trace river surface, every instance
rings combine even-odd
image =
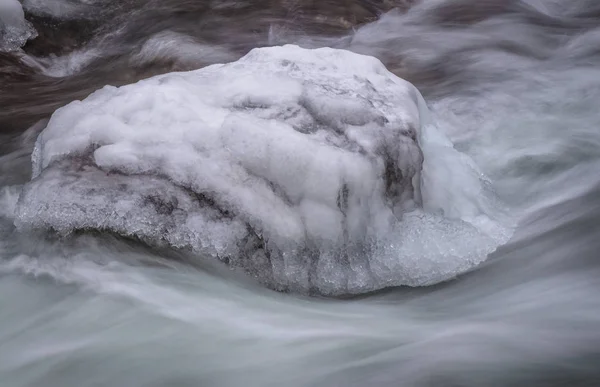
[[[0,379],[1,387],[365,386],[474,386],[598,386],[600,381],[600,5],[597,0],[431,0],[413,1],[341,0],[337,1],[65,0],[23,0],[22,5],[28,24],[13,37],[5,34],[0,59]],[[58,239],[43,232],[19,232],[14,227],[13,211],[21,186],[31,179],[31,153],[37,136],[54,110],[103,86],[129,84],[156,74],[200,68],[210,64],[235,61],[253,48],[289,43],[311,48],[328,46],[376,56],[395,74],[413,83],[422,92],[431,112],[456,149],[467,154],[484,173],[516,226],[512,238],[490,255],[484,263],[453,280],[429,287],[401,287],[347,299],[320,298],[270,291],[245,276],[184,252],[154,248],[106,233],[86,233]],[[5,0],[0,12],[10,13],[15,0]],[[20,49],[19,33],[33,37]]]

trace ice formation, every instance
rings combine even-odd
[[[220,260],[247,272],[275,289],[332,295],[354,294],[397,285],[427,285],[451,278],[482,261],[506,236],[494,220],[476,169],[429,123],[426,105],[414,86],[388,72],[378,59],[345,51],[326,48],[310,50],[289,46],[255,49],[237,62],[215,65],[194,71],[161,75],[119,88],[107,86],[82,101],[75,101],[56,111],[37,141],[33,156],[33,180],[24,187],[17,204],[15,223],[20,228],[48,228],[63,234],[82,229],[108,230],[153,243],[193,250],[200,256]]]
[[[35,30],[29,22],[25,20],[24,12],[18,0],[0,0],[0,51],[12,51],[17,49],[24,45],[27,40],[35,37],[37,34]]]

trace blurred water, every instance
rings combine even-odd
[[[367,8],[366,2],[283,3],[269,2],[253,7],[242,1],[213,3],[188,1],[126,2],[58,0],[43,2],[24,1],[26,13],[41,34],[18,52],[0,57],[0,253],[0,380],[2,386],[278,386],[594,386],[600,384],[600,265],[596,256],[600,246],[599,124],[600,62],[600,3],[595,1],[521,0],[425,0],[409,9],[394,10],[368,25],[349,27],[370,18],[389,5],[369,2],[370,14],[352,21],[352,5]],[[284,42],[342,47],[379,57],[388,67],[421,89],[434,115],[458,148],[473,158],[521,224],[512,240],[493,254],[482,267],[454,281],[428,288],[401,288],[349,300],[310,299],[269,291],[221,267],[200,263],[183,253],[159,251],[108,235],[81,235],[60,242],[41,234],[18,234],[9,217],[20,185],[29,179],[31,147],[44,123],[24,130],[70,100],[82,97],[102,85],[126,83],[159,72],[200,67],[208,63],[233,60],[252,47]],[[347,23],[332,24],[342,7]],[[55,31],[54,42],[34,41],[50,36]]]

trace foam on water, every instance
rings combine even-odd
[[[27,57],[33,64],[38,66],[43,74],[48,76],[57,78],[66,77],[77,73],[101,56],[101,51],[97,48],[88,48],[81,50],[75,50],[63,56],[57,56],[53,55],[43,58]]]
[[[184,68],[195,68],[200,67],[204,63],[219,63],[228,62],[237,59],[236,55],[228,51],[224,48],[200,43],[188,35],[178,33],[171,31],[164,31],[153,35],[141,46],[137,53],[132,56],[131,61],[132,65],[148,65],[158,60],[173,61]]]
[[[436,128],[418,91],[410,84],[388,72],[378,59],[333,49],[304,50],[296,46],[255,49],[239,61],[191,72],[163,75],[120,88],[108,86],[57,111],[39,137],[33,155],[33,181],[25,186],[17,208],[17,227],[49,228],[64,234],[77,229],[106,229],[153,243],[166,243],[220,259],[235,267],[241,267],[274,288],[335,295],[358,293],[395,285],[427,285],[451,278],[480,262],[509,235],[498,221],[498,212],[492,201],[493,193],[482,186],[486,181],[468,158],[457,151]]]

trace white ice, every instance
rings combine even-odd
[[[419,92],[409,83],[391,74],[376,58],[328,48],[309,50],[289,46],[255,49],[237,62],[216,65],[190,72],[165,74],[119,88],[107,86],[82,101],[75,101],[56,111],[38,140],[33,155],[33,179],[22,191],[16,211],[17,227],[49,228],[64,234],[77,229],[109,230],[151,242],[195,250],[202,256],[218,258],[257,277],[262,282],[274,288],[334,295],[359,293],[397,285],[426,285],[449,279],[479,263],[507,237],[507,232],[498,222],[490,191],[484,189],[485,181],[472,162],[437,131]]]
[[[19,1],[17,0],[0,0],[0,52],[5,51],[11,51],[16,50],[23,46],[28,39],[34,38],[37,34],[36,32],[29,22],[25,20],[24,12]]]

